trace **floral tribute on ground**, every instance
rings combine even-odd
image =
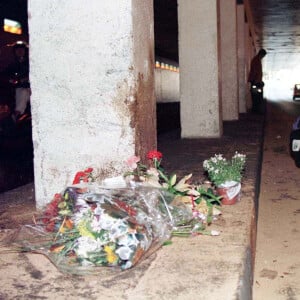
[[[246,161],[246,155],[235,152],[230,161],[221,154],[216,154],[212,157],[208,159],[203,162],[203,169],[207,172],[208,176],[216,188],[217,193],[222,196],[222,204],[229,205],[235,204],[240,198],[241,185],[241,181]]]
[[[41,215],[35,217],[35,224],[22,226],[18,232],[11,241],[24,251],[32,251],[45,254],[61,271],[76,274],[88,274],[97,271],[98,267],[117,267],[122,270],[129,269],[163,245],[169,242],[172,236],[219,235],[218,231],[208,230],[209,226],[220,213],[219,205],[222,197],[216,194],[213,188],[202,185],[193,185],[191,181],[192,173],[178,180],[176,174],[169,175],[163,168],[161,164],[163,155],[159,151],[151,150],[146,157],[146,163],[142,163],[139,156],[131,156],[126,163],[129,170],[123,176],[105,179],[100,183],[96,183],[92,167],[76,174],[72,185],[68,186],[62,193],[55,194],[53,199],[46,207]]]

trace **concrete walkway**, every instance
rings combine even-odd
[[[268,106],[268,112],[266,120],[262,169],[261,186],[259,200],[258,222],[256,254],[256,260],[254,273],[253,300],[267,299],[278,300],[300,300],[300,261],[299,257],[300,235],[300,200],[299,196],[300,190],[300,175],[299,171],[290,155],[289,145],[289,141],[292,125],[298,116],[297,111],[297,103],[286,103],[285,105],[290,107],[294,114],[294,116],[285,112],[281,102],[278,106],[273,104]]]
[[[106,267],[95,276],[73,276],[60,273],[48,259],[40,254],[0,253],[0,276],[1,282],[0,299],[102,299],[199,299],[246,300],[251,298],[252,276],[256,228],[256,205],[259,189],[264,120],[262,115],[242,114],[239,121],[225,122],[223,138],[217,139],[179,140],[176,132],[159,136],[158,148],[164,155],[163,162],[164,168],[181,176],[193,173],[194,182],[203,182],[204,178],[202,164],[205,159],[218,153],[232,156],[236,150],[247,155],[247,165],[242,184],[242,200],[235,205],[222,207],[222,216],[210,227],[221,232],[220,237],[200,236],[188,238],[173,238],[173,243],[162,248],[130,270],[121,272]],[[34,191],[32,183],[20,188],[0,194],[0,238],[9,234],[10,230],[19,224],[29,222],[34,210]]]

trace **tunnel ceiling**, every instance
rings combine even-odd
[[[283,69],[288,69],[292,70],[299,67],[300,61],[300,0],[249,0],[252,9],[256,35],[257,35],[256,42],[257,45],[266,49],[268,54],[265,58],[268,68],[273,71],[277,71]]]
[[[255,26],[255,40],[257,49],[262,47],[266,49],[268,54],[264,60],[269,71],[277,71],[281,69],[293,69],[298,68],[298,61],[300,63],[300,0],[249,0],[250,7],[252,8],[253,19]],[[178,39],[177,16],[177,0],[154,0],[155,35],[156,55],[163,56],[178,61]],[[300,76],[300,66],[299,67],[299,78]]]
[[[267,67],[271,71],[276,71],[282,69],[295,70],[299,70],[299,83],[300,81],[300,66],[298,68],[298,63],[300,64],[300,0],[248,0],[252,9],[253,19],[255,26],[255,41],[258,48],[263,47],[269,52],[265,59]],[[178,62],[178,34],[177,11],[177,0],[154,0],[154,11],[155,43],[156,55],[168,58]],[[21,19],[27,18],[26,11],[27,0],[0,0],[0,16]],[[244,0],[237,0],[238,4]],[[25,21],[25,30],[27,25]]]

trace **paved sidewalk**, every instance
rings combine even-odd
[[[247,155],[246,171],[242,183],[242,194],[241,201],[234,205],[222,207],[222,217],[210,226],[222,232],[219,237],[201,236],[189,238],[174,238],[171,245],[164,247],[129,271],[117,272],[104,268],[99,276],[91,276],[81,277],[62,274],[44,256],[37,254],[9,253],[0,255],[0,277],[2,284],[0,292],[0,299],[139,299],[216,299],[229,300],[240,299],[244,300],[251,299],[252,275],[252,265],[254,256],[256,225],[256,203],[259,190],[263,135],[264,119],[263,115],[242,114],[239,121],[229,122],[224,122],[224,136],[219,139],[179,139],[176,132],[160,135],[157,149],[163,153],[163,166],[169,173],[176,172],[179,177],[192,173],[195,182],[202,182],[206,179],[203,174],[202,164],[204,160],[215,154],[222,153],[231,157],[236,150]],[[30,220],[34,206],[34,193],[33,184],[29,184],[20,188],[0,194],[0,238],[6,234],[7,229],[16,227],[18,223],[23,223]]]

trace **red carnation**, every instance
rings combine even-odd
[[[89,177],[90,177],[93,170],[93,168],[88,168],[83,171],[80,171],[76,173],[75,178],[74,176],[73,184],[79,184],[81,182],[87,182],[89,181]]]
[[[88,173],[92,173],[93,169],[94,168],[88,168],[83,172]]]
[[[163,156],[162,153],[156,150],[151,150],[153,151],[149,151],[147,155],[147,158],[152,160],[155,159],[160,160],[162,157]]]
[[[73,184],[77,184],[80,183],[81,179],[82,181],[85,176],[85,173],[81,171],[79,172],[77,172],[74,178],[73,183]]]

